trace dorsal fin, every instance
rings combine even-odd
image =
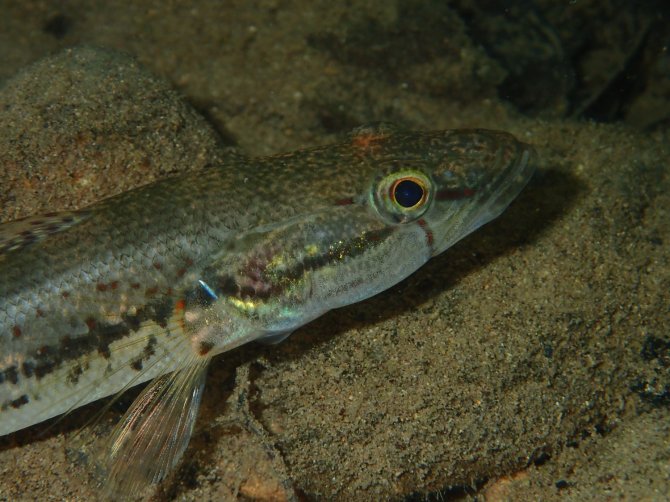
[[[26,247],[42,240],[51,235],[61,232],[78,224],[88,218],[92,214],[88,211],[64,211],[32,216],[0,224],[0,256]]]

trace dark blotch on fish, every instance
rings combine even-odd
[[[5,401],[0,407],[0,410],[4,411],[11,407],[17,409],[24,405],[29,403],[28,395],[24,394],[17,399]]]
[[[13,408],[17,409],[26,404],[29,402],[29,397],[25,394],[23,394],[23,395],[16,399],[12,401],[11,400],[10,406]]]
[[[17,384],[18,382],[18,374],[16,366],[13,365],[8,368],[4,371],[4,379],[9,382],[13,384]]]
[[[97,320],[92,316],[88,316],[84,321],[89,330],[86,336],[80,336],[74,337],[66,336],[61,339],[59,344],[51,346],[42,346],[30,355],[30,359],[22,363],[20,370],[23,377],[28,378],[34,377],[40,379],[51,373],[65,363],[96,352],[106,359],[111,357],[110,345],[119,340],[140,329],[143,322],[150,320],[162,327],[166,327],[174,307],[174,299],[170,297],[163,297],[154,301],[134,315],[125,315],[122,321],[114,324],[106,324]],[[7,383],[17,384],[19,380],[19,369],[15,364],[4,368],[0,368],[0,384]],[[154,355],[157,344],[157,339],[151,335],[140,357],[140,363]],[[76,384],[86,368],[77,363],[70,371],[67,377],[69,383]]]
[[[201,342],[199,346],[199,353],[201,356],[205,356],[207,354],[213,349],[214,345],[213,343],[209,342]]]
[[[78,364],[74,366],[73,366],[68,375],[67,379],[68,383],[73,384],[71,385],[76,385],[79,381],[80,376],[83,374],[83,370],[82,365]]]
[[[24,361],[22,364],[22,371],[23,375],[27,378],[29,378],[33,376],[35,372],[35,368],[34,364],[30,361]]]

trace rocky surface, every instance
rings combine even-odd
[[[0,219],[74,207],[178,171],[224,162],[232,142],[243,152],[256,155],[328,142],[356,124],[387,119],[411,128],[482,127],[505,129],[536,145],[539,155],[537,176],[507,212],[391,290],[358,305],[328,313],[276,347],[249,346],[219,359],[212,369],[197,431],[182,466],[155,496],[160,500],[281,499],[412,500],[484,497],[488,500],[642,498],[659,501],[670,494],[668,412],[670,382],[669,289],[670,137],[662,115],[645,129],[619,123],[598,125],[569,118],[575,82],[564,83],[562,96],[536,95],[530,83],[524,100],[506,98],[505,89],[519,89],[512,56],[523,44],[511,43],[495,52],[486,41],[496,33],[494,18],[456,6],[382,2],[260,2],[232,2],[103,4],[94,10],[77,1],[56,7],[40,2],[5,3],[1,29],[0,102]],[[35,427],[3,439],[0,448],[0,499],[91,499],[97,493],[67,451],[82,423],[99,409],[94,405],[55,424]],[[518,20],[514,35],[529,34],[542,49],[554,35],[563,41],[567,20],[537,7],[546,17]],[[662,79],[628,103],[628,111],[663,94]],[[618,13],[611,33],[637,26]],[[559,78],[536,66],[540,82]],[[99,435],[103,425],[83,428],[83,436]],[[601,95],[595,85],[583,88],[582,96]],[[632,12],[629,19],[645,20],[644,13]],[[656,76],[662,66],[657,59],[650,72]],[[576,12],[588,17],[586,2]],[[525,68],[534,68],[530,53]]]

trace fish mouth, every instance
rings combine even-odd
[[[513,155],[509,156],[509,147],[499,150],[499,163],[510,162],[507,166],[498,165],[499,172],[487,183],[479,189],[469,204],[464,205],[455,219],[459,223],[455,224],[450,236],[434,249],[433,256],[437,255],[461,239],[500,215],[518,195],[528,183],[535,171],[537,155],[533,146],[515,140]]]
[[[499,216],[519,194],[527,184],[535,171],[537,155],[534,148],[528,144],[517,142],[515,160],[496,177],[484,191],[481,209],[473,220],[473,226],[470,231],[474,230],[485,223]]]

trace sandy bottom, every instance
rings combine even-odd
[[[435,259],[401,284],[365,302],[330,313],[303,328],[278,347],[247,346],[217,360],[212,369],[195,435],[179,469],[153,496],[155,500],[662,500],[670,497],[670,352],[668,294],[670,287],[670,137],[661,77],[627,107],[622,121],[599,125],[568,117],[576,108],[595,113],[609,64],[616,67],[618,45],[599,59],[589,83],[576,91],[558,62],[545,67],[533,61],[533,53],[553,62],[545,23],[551,22],[558,40],[565,40],[566,20],[549,9],[536,21],[517,16],[503,39],[509,43],[490,46],[500,20],[453,6],[383,2],[285,2],[266,0],[257,2],[102,2],[67,1],[57,8],[46,2],[0,2],[0,220],[81,206],[174,172],[219,164],[234,152],[260,155],[331,142],[357,124],[385,120],[413,129],[480,127],[508,130],[538,148],[538,172],[524,192],[501,217]],[[0,440],[0,500],[93,500],[98,496],[72,446],[102,434],[131,398],[116,404],[95,427],[79,428],[101,408],[96,403],[54,424],[38,425]],[[616,13],[604,8],[601,40],[619,34]],[[581,2],[571,14],[587,23],[598,2]],[[641,23],[643,14],[626,13]]]

